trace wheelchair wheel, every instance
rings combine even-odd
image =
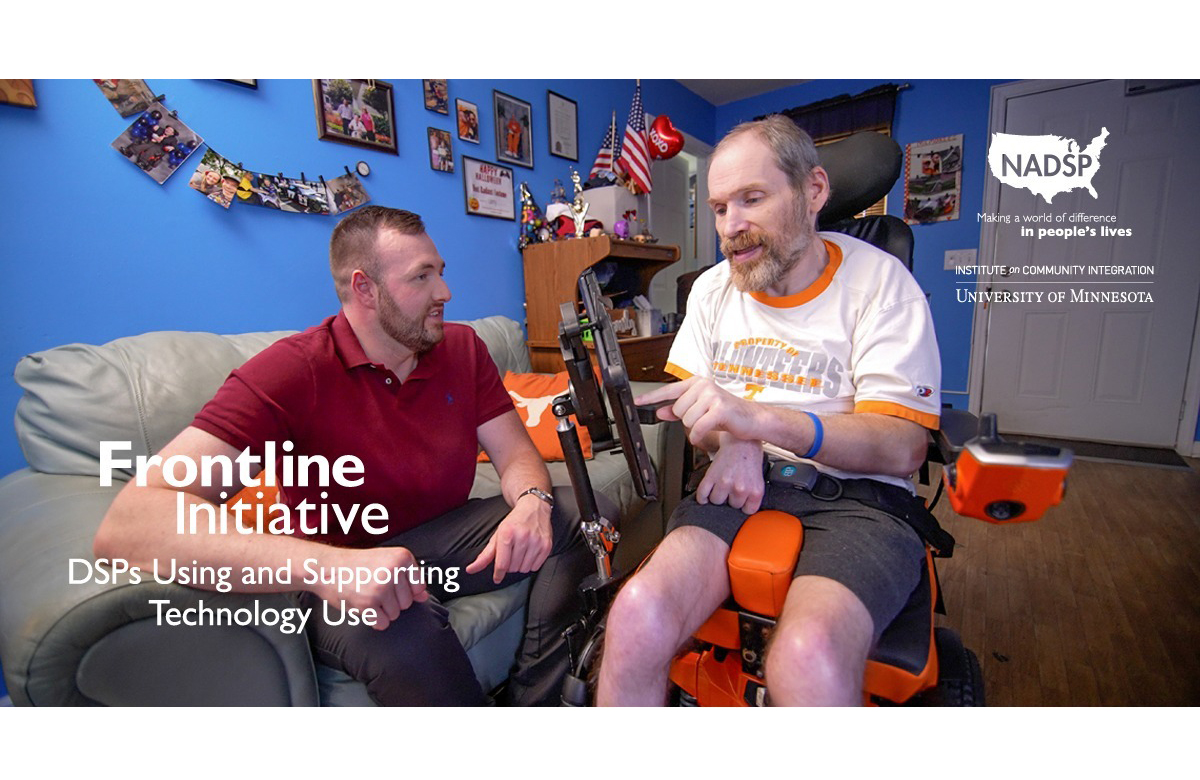
[[[980,663],[976,655],[962,644],[961,640],[955,632],[946,628],[936,628],[935,635],[939,666],[939,677],[937,686],[918,697],[912,703],[921,706],[985,706],[984,687]]]
[[[561,706],[570,707],[585,707],[594,704],[595,686],[599,660],[604,638],[605,624],[602,622],[592,628],[578,659],[568,673],[564,680],[561,698]]]

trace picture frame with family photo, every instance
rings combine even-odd
[[[348,79],[313,79],[313,85],[318,134],[318,138],[398,155],[395,127],[394,91],[390,83],[378,80]]]

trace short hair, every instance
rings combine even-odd
[[[814,168],[821,164],[812,138],[792,120],[780,114],[774,114],[761,119],[742,123],[732,128],[716,146],[714,154],[720,151],[731,139],[749,132],[755,133],[765,142],[772,152],[777,167],[785,173],[793,190],[801,189]]]
[[[378,279],[380,269],[375,249],[377,240],[382,230],[393,230],[403,235],[417,236],[425,234],[425,227],[420,216],[409,211],[374,205],[370,205],[352,212],[336,225],[330,240],[330,266],[338,298],[344,302],[350,298],[350,281],[355,270],[362,270],[369,278]]]

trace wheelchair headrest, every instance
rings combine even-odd
[[[891,138],[877,132],[859,132],[818,148],[819,158],[829,177],[832,193],[818,218],[822,225],[831,224],[853,216],[874,204],[888,193],[900,175],[902,164],[902,153],[898,144]]]

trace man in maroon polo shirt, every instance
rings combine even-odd
[[[304,585],[302,606],[315,608],[307,630],[318,660],[359,678],[379,704],[471,705],[486,700],[438,599],[484,592],[533,575],[525,643],[509,688],[517,704],[555,704],[568,657],[561,632],[575,616],[575,587],[592,566],[569,490],[551,492],[550,476],[515,410],[484,344],[469,326],[443,323],[443,306],[450,298],[442,260],[417,214],[371,205],[347,216],[335,227],[330,245],[331,267],[342,310],[315,327],[272,345],[235,371],[189,426],[159,453],[164,461],[181,454],[200,464],[205,456],[263,455],[272,446],[278,462],[301,455],[333,462],[351,454],[363,467],[348,480],[306,485],[281,483],[278,502],[289,507],[363,508],[376,503],[386,511],[386,520],[353,522],[346,531],[336,520],[309,534],[175,533],[180,491],[168,485],[159,469],[150,469],[145,487],[132,482],[116,498],[96,536],[97,557],[120,557],[146,569],[154,558],[192,560],[208,566],[288,568],[295,584],[310,579],[314,567],[460,572],[454,579],[427,584],[423,578],[401,577],[347,588],[324,580]],[[501,478],[502,497],[468,501],[479,445],[488,453]],[[323,618],[322,601],[377,613],[375,625],[330,625]],[[229,486],[194,484],[181,490],[184,504],[220,503]],[[235,591],[292,590],[280,584],[248,585],[233,577]]]

